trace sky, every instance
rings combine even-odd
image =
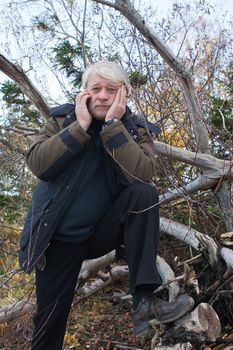
[[[168,11],[172,8],[173,3],[177,1],[175,0],[142,0],[144,2],[151,5],[155,10],[156,8],[160,14],[161,12],[161,16],[165,16]],[[229,15],[230,13],[233,17],[233,1],[231,0],[205,0],[206,3],[216,6],[221,10],[229,11]],[[10,2],[8,1],[10,0],[1,0],[0,3],[0,9]],[[192,3],[192,1],[188,0],[178,0],[177,2],[182,3]],[[14,0],[17,4],[17,1],[22,2],[22,0]],[[139,2],[141,2],[141,0],[136,0]]]
[[[152,8],[154,8],[157,13],[157,15],[161,15],[161,19],[163,17],[167,17],[168,12],[172,10],[172,8],[173,4],[177,2],[183,4],[191,4],[194,2],[191,0],[140,0],[136,0],[137,3],[145,3],[152,6]],[[204,1],[211,6],[211,5],[215,7],[215,8],[216,13],[222,14],[226,12],[228,13],[227,19],[233,20],[233,0],[201,0]],[[5,0],[0,0],[0,11],[7,5],[5,4],[9,4],[12,0]],[[5,80],[6,76],[4,74],[0,72],[0,82]],[[25,2],[25,0],[13,0],[14,1],[14,2],[19,3]],[[2,45],[2,41],[0,37],[0,42]],[[85,1],[83,0],[77,0],[80,1]],[[0,46],[0,50],[1,52],[1,48]],[[3,27],[2,30],[4,30]],[[3,35],[2,38],[3,40]]]
[[[145,0],[146,3],[150,4],[153,8],[158,9],[158,12],[161,13],[162,16],[166,15],[167,11],[172,8],[173,3],[174,3],[177,1],[173,0]],[[207,3],[215,6],[220,10],[225,11],[229,11],[229,13],[233,18],[233,1],[231,0],[209,0],[205,2]],[[183,1],[181,0],[177,2],[179,2],[182,3],[192,3],[192,1],[186,0],[188,1]]]

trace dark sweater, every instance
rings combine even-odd
[[[108,184],[104,162],[104,149],[99,134],[102,129],[102,122],[94,120],[88,132],[92,138],[88,146],[94,148],[94,155],[87,169],[85,176],[82,180],[81,186],[77,187],[77,192],[71,205],[62,218],[57,231],[54,235],[55,239],[68,242],[80,242],[90,237],[95,232],[96,227],[112,204],[112,198]]]

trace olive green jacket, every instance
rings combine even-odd
[[[63,170],[72,163],[75,158],[82,152],[85,156],[85,151],[91,138],[89,134],[82,129],[77,119],[64,128],[64,116],[51,117],[36,137],[34,142],[27,153],[27,163],[32,172],[40,179],[46,181],[50,180],[62,173]],[[138,126],[137,124],[130,127],[124,125],[124,119],[106,127],[100,132],[100,136],[107,153],[123,172],[130,182],[137,180],[141,180],[145,182],[150,182],[156,174],[157,168],[157,163],[152,140],[147,127]],[[131,115],[126,118],[133,118],[138,122],[135,116]],[[143,121],[139,121],[141,125]]]

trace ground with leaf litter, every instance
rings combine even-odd
[[[128,294],[128,281],[123,281],[108,286],[104,289],[80,302],[78,294],[75,297],[68,323],[64,346],[64,350],[72,349],[81,350],[116,350],[120,349],[131,350],[147,350],[151,349],[151,339],[155,333],[154,329],[148,337],[142,337],[136,338],[133,333],[133,327],[131,317],[131,299],[122,299],[121,296]],[[211,269],[205,260],[202,261],[195,264],[195,268],[199,283],[200,291],[200,295],[192,295],[193,290],[183,290],[183,292],[188,292],[194,297],[196,304],[203,302],[210,302],[219,316],[222,327],[222,333],[215,343],[208,344],[203,347],[201,344],[193,344],[193,350],[233,350],[233,298],[232,294],[233,284],[233,275],[226,281],[220,284],[224,271]],[[32,313],[10,322],[0,325],[0,350],[29,350],[32,327]],[[184,246],[176,244],[173,247],[170,241],[169,248],[170,250],[168,255],[168,247],[162,252],[162,256],[166,256],[166,260],[175,268],[176,275],[180,275],[183,273],[182,268],[176,268],[173,259],[174,255],[179,256],[178,248],[184,252]],[[159,331],[170,335],[169,339],[170,345],[175,338],[172,334],[172,323]],[[216,290],[213,288],[218,280],[220,281]],[[161,296],[167,298],[166,289]]]
[[[113,295],[110,287],[79,303],[75,300],[69,318],[67,330],[65,337],[65,341],[64,350],[70,349],[83,350],[87,349],[91,350],[136,349],[146,349],[146,343],[145,338],[136,338],[133,334],[133,327],[131,319],[131,304],[129,300],[121,301],[117,296],[117,301]],[[15,321],[9,322],[1,327],[0,350],[23,350],[30,349],[30,345],[29,341],[32,327],[32,315],[28,315]],[[117,290],[117,293],[122,293],[122,290]]]
[[[72,349],[83,350],[87,349],[94,350],[118,350],[122,349],[129,350],[151,350],[151,342],[156,330],[152,330],[147,337],[135,337],[133,333],[133,326],[131,316],[131,304],[130,300],[126,300],[120,301],[119,298],[115,299],[114,294],[127,293],[127,288],[123,286],[119,291],[116,287],[111,290],[109,287],[101,292],[78,305],[74,305],[70,317],[66,338],[65,350]],[[193,350],[233,350],[233,333],[231,325],[225,325],[222,335],[215,343],[207,344],[205,348],[200,343],[193,344]],[[169,329],[173,329],[171,324],[164,327],[164,332],[169,333]]]
[[[121,300],[118,295],[127,293],[127,286],[122,285],[122,288],[110,287],[77,304],[77,298],[75,298],[71,313],[69,319],[65,340],[64,350],[72,349],[77,350],[116,350],[120,349],[131,350],[147,350],[151,349],[151,341],[154,331],[147,337],[142,337],[136,338],[133,333],[133,327],[131,317],[131,304],[130,300]],[[32,326],[32,315],[27,315],[27,317],[10,322],[6,325],[2,325],[1,329],[0,350],[26,350],[30,349],[30,344],[28,340],[30,337]],[[233,338],[232,327],[228,326],[224,331],[224,335],[214,344],[209,344],[208,347],[201,347],[197,344],[194,350],[208,350],[212,349],[217,350],[233,350]]]

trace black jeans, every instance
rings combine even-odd
[[[158,285],[162,283],[156,267],[156,258],[159,240],[159,217],[158,196],[154,187],[142,183],[138,183],[130,186],[121,193],[102,221],[99,225],[94,235],[86,241],[79,243],[69,243],[53,240],[47,249],[46,254],[46,265],[43,271],[36,269],[36,280],[37,312],[34,318],[34,330],[32,344],[32,350],[61,350],[65,332],[68,315],[71,307],[77,280],[82,263],[84,259],[91,259],[99,257],[111,251],[124,244],[126,256],[129,268],[130,282],[130,292],[133,293],[136,286],[143,284]]]

